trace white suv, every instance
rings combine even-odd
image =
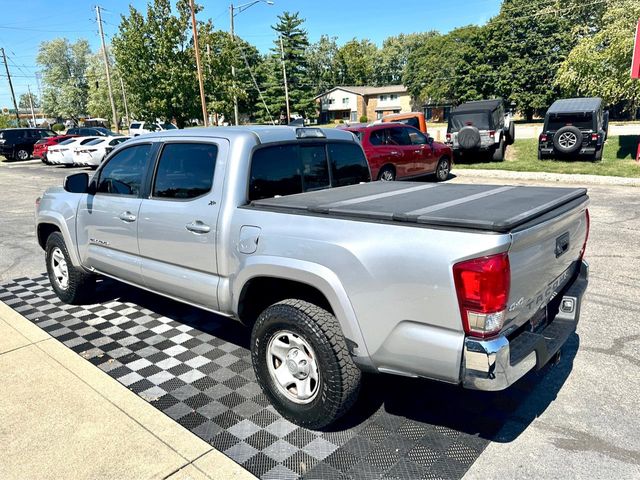
[[[142,134],[159,131],[166,130],[170,130],[177,129],[176,126],[168,122],[155,122],[135,121],[130,124],[129,130],[129,135],[133,137],[138,136]]]

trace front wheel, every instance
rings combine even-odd
[[[16,153],[16,159],[21,160],[27,160],[30,156],[29,152],[27,150],[23,149],[19,149]]]
[[[449,158],[441,158],[438,163],[436,170],[435,176],[437,181],[444,181],[448,179],[450,172],[451,168],[451,164]]]
[[[251,349],[253,367],[259,384],[274,406],[284,417],[297,424],[309,428],[318,429],[328,426],[347,412],[357,398],[361,381],[361,373],[351,358],[338,321],[331,313],[313,304],[298,299],[288,299],[272,305],[262,312],[252,330]]]
[[[56,294],[64,303],[73,304],[79,304],[84,302],[89,299],[95,288],[95,276],[87,273],[81,269],[74,267],[69,256],[62,234],[58,232],[54,232],[48,238],[46,244],[46,263],[47,271],[51,285]]]

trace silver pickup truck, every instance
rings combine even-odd
[[[585,189],[397,182],[372,182],[363,152],[352,134],[341,130],[285,127],[253,127],[179,130],[141,136],[116,147],[91,179],[85,172],[66,177],[64,188],[50,188],[39,201],[36,214],[37,240],[46,253],[46,265],[53,289],[65,303],[89,301],[96,276],[103,275],[238,320],[252,329],[251,352],[257,380],[274,405],[286,418],[313,429],[327,426],[347,411],[357,396],[363,371],[429,378],[474,389],[502,390],[559,355],[560,348],[576,329],[589,269],[583,259],[589,227],[588,200]]]

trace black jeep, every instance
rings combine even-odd
[[[574,158],[580,155],[587,156],[594,160],[601,160],[608,129],[608,111],[603,111],[602,98],[573,98],[557,100],[553,103],[546,113],[543,130],[539,138],[538,158],[543,159],[552,157],[565,158]]]
[[[514,125],[511,112],[506,110],[502,99],[494,99],[468,102],[462,104],[451,111],[448,122],[446,138],[446,142],[452,149],[456,159],[463,157],[476,157],[482,153],[491,155],[494,161],[500,161],[504,159],[506,146],[513,144],[515,138]]]

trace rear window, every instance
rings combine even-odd
[[[481,112],[477,113],[467,113],[456,115],[451,115],[449,119],[449,125],[448,132],[456,132],[466,126],[474,126],[480,130],[491,130],[491,126],[490,121],[491,117],[489,112]]]
[[[593,118],[592,114],[589,113],[585,114],[550,115],[547,121],[547,125],[546,130],[555,131],[565,126],[571,125],[583,130],[589,130],[593,129]]]
[[[99,144],[105,141],[104,139],[101,139],[97,138],[99,139],[94,139],[88,142],[82,144],[90,145],[88,146],[95,145]]]
[[[133,123],[130,125],[130,129],[139,129],[140,127],[140,123]]]
[[[355,143],[325,143],[313,145],[300,145],[294,144],[270,146],[259,149],[253,154],[250,173],[249,196],[250,201],[279,196],[283,196],[332,187],[348,185],[370,180],[368,165],[361,148]]]
[[[65,145],[70,144],[75,142],[76,140],[75,138],[71,138],[66,140],[65,140],[59,143],[61,145]]]
[[[414,117],[404,119],[394,120],[394,122],[400,123],[414,127],[418,129],[420,128],[420,124],[418,118]]]

